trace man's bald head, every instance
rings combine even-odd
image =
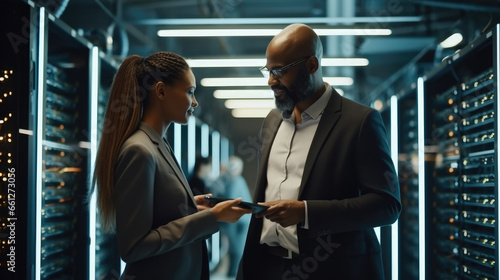
[[[272,71],[268,78],[268,84],[274,92],[277,108],[283,112],[284,116],[289,115],[296,110],[299,115],[319,98],[325,91],[325,84],[323,80],[320,62],[322,57],[322,45],[320,40],[316,33],[309,26],[302,24],[292,24],[285,28],[271,40],[266,51],[266,68]]]
[[[266,53],[267,58],[273,60],[283,60],[283,59],[291,61],[310,56],[315,56],[319,62],[321,61],[323,50],[321,42],[319,38],[312,28],[303,24],[291,24],[285,28],[270,41]]]

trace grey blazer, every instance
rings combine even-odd
[[[115,175],[114,200],[116,208],[116,229],[119,249],[121,257],[127,264],[121,279],[208,279],[208,261],[204,239],[218,230],[216,219],[211,211],[198,211],[193,196],[186,179],[169,149],[165,140],[152,128],[145,123],[141,123],[138,130],[126,140],[121,148],[115,167]]]
[[[383,274],[380,245],[372,227],[392,224],[398,217],[401,210],[400,196],[398,179],[391,158],[384,125],[379,113],[373,109],[341,97],[334,89],[320,121],[305,162],[304,172],[299,190],[299,200],[306,200],[308,208],[309,229],[297,226],[299,249],[302,256],[298,264],[315,265],[314,269],[306,268],[309,280],[324,279],[383,279]],[[238,279],[304,279],[301,275],[294,275],[295,271],[287,271],[289,275],[280,275],[279,264],[274,265],[266,256],[264,247],[259,245],[263,220],[252,217]],[[261,134],[262,144],[256,190],[254,196],[254,202],[264,201],[267,182],[266,173],[270,151],[278,129],[282,121],[281,113],[275,109],[268,115],[263,124]]]

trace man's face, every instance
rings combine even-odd
[[[309,73],[304,65],[299,65],[294,74],[292,70],[287,73],[284,78],[280,79],[278,83],[271,84],[271,88],[275,94],[275,100],[277,108],[282,112],[291,114],[295,105],[313,94],[314,92]]]

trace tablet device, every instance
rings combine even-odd
[[[236,206],[243,208],[253,210],[253,213],[258,213],[266,210],[270,207],[248,202],[242,202]],[[216,204],[220,202],[228,200],[232,200],[233,199],[216,197],[209,196],[205,196],[205,199],[210,202]]]

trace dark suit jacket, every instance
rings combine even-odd
[[[311,272],[309,279],[383,279],[380,246],[372,227],[393,224],[397,219],[401,210],[399,186],[386,138],[385,128],[379,113],[373,109],[346,99],[334,90],[319,123],[306,159],[298,199],[307,201],[309,224],[309,230],[297,225],[299,249]],[[259,268],[265,260],[263,246],[259,246],[263,220],[253,217],[250,226],[245,251],[240,268],[245,280],[256,279],[268,279],[269,272]],[[281,112],[275,109],[265,119],[261,132],[262,144],[257,183],[253,202],[264,202],[267,180],[267,165],[272,144],[282,120]],[[283,275],[284,279],[305,279],[292,274]]]
[[[138,130],[123,144],[116,163],[114,197],[116,209],[116,229],[120,255],[127,265],[121,279],[208,279],[208,260],[206,253],[204,238],[218,230],[216,219],[211,211],[204,211],[198,212],[193,196],[184,175],[160,135],[148,125],[141,123]]]

